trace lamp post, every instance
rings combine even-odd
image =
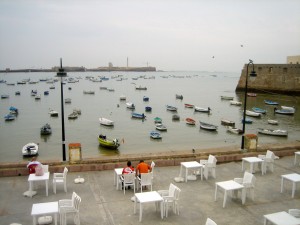
[[[57,72],[57,77],[60,77],[61,79],[61,114],[62,132],[62,149],[63,161],[66,161],[66,156],[65,139],[65,134],[64,117],[64,108],[63,91],[63,77],[66,77],[67,75],[67,74],[62,67],[62,59],[60,59],[60,65],[59,72]]]
[[[254,70],[254,65],[252,60],[250,59],[249,58],[249,63],[247,64],[246,73],[245,89],[244,96],[244,103],[243,120],[242,137],[241,146],[241,150],[245,149],[244,148],[245,136],[244,138],[245,132],[246,112],[247,100],[248,84],[248,71],[249,65],[252,65],[252,70],[250,74],[250,77],[255,77],[257,76],[255,71]]]

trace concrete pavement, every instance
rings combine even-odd
[[[139,213],[133,214],[133,207],[134,203],[130,200],[134,194],[132,189],[126,191],[125,196],[121,190],[117,190],[113,183],[114,174],[113,170],[78,172],[68,172],[67,181],[68,192],[64,193],[62,185],[57,187],[57,194],[53,194],[52,183],[52,174],[50,175],[49,188],[49,196],[45,196],[45,187],[44,183],[38,184],[37,194],[32,198],[25,197],[22,195],[28,188],[28,176],[22,176],[0,177],[0,224],[6,224],[17,223],[25,225],[32,224],[31,210],[32,204],[37,203],[56,201],[60,199],[71,198],[73,190],[82,198],[82,202],[80,206],[80,219],[82,225],[89,225],[144,224],[160,224],[164,225],[171,224],[205,224],[207,216],[212,219],[219,225],[250,225],[263,224],[263,215],[281,211],[286,211],[291,208],[300,208],[300,187],[296,189],[295,197],[292,199],[292,185],[289,181],[285,183],[285,191],[280,194],[281,175],[292,173],[300,173],[300,165],[293,166],[294,156],[287,156],[276,160],[273,174],[269,170],[267,174],[262,176],[260,171],[255,173],[256,178],[255,197],[253,202],[251,198],[247,197],[245,205],[242,205],[240,199],[228,199],[226,207],[222,208],[223,198],[223,193],[218,192],[218,200],[214,202],[215,182],[230,180],[234,178],[243,176],[241,161],[219,164],[218,163],[216,171],[217,179],[210,178],[201,181],[199,176],[197,180],[184,183],[175,183],[174,178],[179,176],[180,166],[159,167],[155,167],[154,176],[153,190],[168,189],[171,182],[178,186],[181,190],[180,201],[180,215],[175,215],[170,209],[168,218],[161,219],[159,212],[155,212],[155,207],[153,203],[144,205],[142,223],[139,222]],[[75,184],[73,180],[79,176],[85,178],[85,183],[81,184]],[[72,218],[68,216],[68,224],[74,224]]]

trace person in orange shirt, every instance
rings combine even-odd
[[[137,176],[138,174],[139,178],[141,173],[146,173],[151,172],[151,168],[148,164],[143,161],[145,160],[140,160],[140,163],[137,165],[136,170]]]

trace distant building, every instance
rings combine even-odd
[[[264,92],[271,93],[269,92],[277,93],[281,93],[291,95],[300,95],[300,66],[299,62],[300,56],[287,56],[287,64],[255,64],[254,69],[257,75],[254,81],[248,78],[248,91],[259,92]],[[240,78],[238,84],[236,88],[236,92],[244,91],[245,87],[246,72],[247,68],[247,63],[242,70]],[[252,69],[252,65],[249,65],[248,70],[248,76]]]

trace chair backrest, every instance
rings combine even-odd
[[[175,184],[170,183],[169,189],[169,193],[168,196],[173,197],[175,196],[175,193],[177,186],[173,185]]]
[[[270,159],[274,160],[276,156],[275,155],[272,151],[268,150],[267,149],[266,158],[266,159]]]
[[[150,173],[141,173],[141,183],[142,187],[144,185],[151,185],[152,183],[152,174]]]
[[[214,221],[209,218],[207,218],[205,225],[217,225]]]
[[[42,165],[42,168],[44,173],[49,172],[49,165]]]
[[[217,160],[215,156],[211,155],[209,155],[207,165],[208,163],[211,167],[214,166],[215,168],[217,161]]]
[[[126,184],[130,184],[135,182],[135,173],[130,173],[128,174],[123,174],[124,182]]]
[[[155,168],[155,164],[152,160],[150,167],[151,167],[151,172],[153,176],[154,166]]]
[[[180,195],[181,189],[176,186],[175,188],[174,197],[176,201],[179,201],[179,197]]]
[[[255,185],[256,179],[254,175],[253,174],[246,171],[245,171],[243,179],[243,185],[246,187],[254,187]]]
[[[74,191],[72,197],[73,199],[73,195],[74,195],[74,199],[71,200],[73,200],[73,205],[76,211],[79,212],[79,206],[81,202],[81,200],[80,196],[78,196]]]

